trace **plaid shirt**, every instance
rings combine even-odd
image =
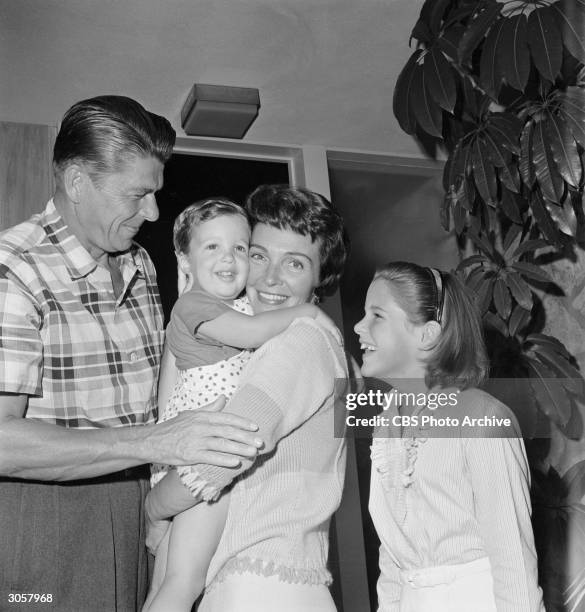
[[[117,258],[124,281],[124,288],[118,299],[114,296],[109,272],[95,262],[64,223],[51,199],[44,212],[0,234],[0,391],[30,395],[26,417],[74,428],[114,427],[154,422],[156,415],[156,387],[164,334],[163,317],[153,264],[144,250],[137,245]]]

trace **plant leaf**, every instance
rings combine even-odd
[[[441,225],[446,232],[450,232],[450,220],[451,198],[451,190],[448,190],[445,195],[443,202],[440,209],[440,219]]]
[[[419,21],[423,23],[428,33],[433,37],[437,35],[439,31],[441,22],[448,0],[426,0],[423,5],[420,11]],[[412,36],[418,39],[415,35],[414,36],[414,30]],[[418,21],[415,27],[418,25]]]
[[[548,118],[545,128],[559,173],[566,182],[574,188],[578,188],[580,184],[582,172],[580,157],[577,150],[577,145],[568,126],[562,118],[551,114]]]
[[[459,263],[456,269],[458,271],[463,270],[471,266],[481,264],[488,264],[489,260],[483,255],[479,254],[475,254],[466,258]]]
[[[508,230],[503,241],[504,257],[507,261],[509,255],[509,251],[518,244],[521,238],[521,234],[522,228],[517,225],[512,225]]]
[[[527,359],[528,365],[535,375],[530,381],[541,410],[554,422],[563,428],[568,422],[571,415],[571,406],[565,390],[561,383],[556,378],[551,370],[534,359]]]
[[[486,272],[486,270],[482,267],[476,267],[466,276],[465,281],[466,285],[472,293],[477,293],[477,290]]]
[[[508,271],[508,273],[503,277],[512,295],[518,304],[524,309],[530,312],[533,306],[533,302],[532,291],[529,286],[520,275],[514,272]]]
[[[418,124],[421,129],[428,134],[442,139],[442,113],[441,109],[431,96],[426,85],[425,75],[423,66],[417,65],[414,70],[411,94],[409,98]]]
[[[521,243],[512,255],[513,258],[518,259],[524,254],[528,252],[532,252],[538,249],[549,246],[546,240],[540,239],[531,239],[533,240],[528,240]]]
[[[551,217],[561,231],[570,236],[576,236],[578,223],[575,213],[572,206],[570,198],[566,198],[562,205],[560,206],[551,203],[546,200],[544,202],[545,206]]]
[[[500,199],[503,211],[508,218],[515,223],[520,224],[522,223],[521,213],[516,201],[515,196],[511,192],[506,189],[502,189],[502,193]]]
[[[558,27],[562,34],[562,39],[565,47],[572,56],[582,63],[585,63],[585,36],[584,29],[585,19],[584,10],[581,4],[574,0],[562,0],[550,5],[551,11],[554,15],[557,22]]]
[[[498,48],[502,45],[503,35],[503,29],[506,19],[500,18],[492,27],[488,34],[482,50],[480,62],[480,82],[484,90],[496,101],[503,81],[504,74],[499,62]]]
[[[498,61],[503,71],[505,79],[510,86],[520,91],[524,91],[527,83],[530,70],[530,54],[528,46],[527,23],[527,19],[525,14],[521,13],[505,19],[502,34],[502,43],[497,52],[499,53]]]
[[[479,139],[478,138],[472,146],[472,160],[474,180],[477,190],[485,202],[490,205],[495,206],[497,199],[497,190],[496,175],[493,167]]]
[[[454,229],[459,236],[465,228],[466,224],[466,214],[460,203],[456,202],[453,207],[452,213],[453,215]]]
[[[520,192],[520,180],[516,164],[512,162],[512,156],[508,149],[498,146],[498,141],[493,137],[488,128],[483,135],[484,148],[490,160],[498,170],[498,175],[500,179],[509,190],[516,193]]]
[[[452,113],[455,105],[457,95],[456,90],[455,80],[452,69],[449,63],[445,58],[442,52],[435,46],[430,52],[425,55],[424,60],[425,81],[432,98],[445,110]]]
[[[565,93],[560,96],[559,114],[567,124],[574,138],[581,147],[585,148],[585,89],[578,87],[568,87]]]
[[[447,57],[451,58],[454,62],[458,62],[458,47],[460,39],[464,34],[466,29],[461,23],[457,23],[446,28],[442,36],[438,38],[437,43],[439,47]]]
[[[530,319],[531,318],[530,311],[528,311],[518,304],[514,308],[508,323],[509,331],[510,335],[514,336],[523,329]]]
[[[458,183],[462,181],[468,172],[467,166],[468,160],[468,146],[463,144],[463,139],[458,142],[458,143],[449,159],[451,162],[448,181],[451,186],[459,187]]]
[[[404,132],[411,135],[415,133],[416,127],[416,119],[411,104],[411,95],[414,75],[418,60],[423,51],[418,48],[411,56],[403,69],[399,75],[395,87],[393,99],[393,112],[400,126]]]
[[[495,282],[494,291],[494,301],[498,314],[506,321],[510,315],[512,307],[512,302],[509,290],[506,284],[502,278],[498,278]]]
[[[510,113],[498,113],[490,115],[488,126],[489,131],[492,137],[498,141],[500,147],[504,147],[512,153],[516,155],[520,155],[520,144],[519,139],[524,124],[515,116]]]
[[[483,133],[482,135],[484,142],[486,152],[494,166],[500,168],[508,166],[513,156],[507,148],[498,146],[501,140],[495,138],[491,135],[488,127]]]
[[[520,193],[520,183],[519,172],[516,163],[510,163],[508,166],[500,167],[497,172],[499,178],[502,183],[511,191],[516,193]]]
[[[474,182],[471,177],[465,177],[463,184],[463,192],[461,200],[462,205],[469,211],[471,212],[474,206],[475,200],[476,191]],[[471,157],[471,151],[469,151],[468,157]]]
[[[481,236],[473,230],[470,230],[468,234],[470,238],[478,248],[478,249],[482,251],[487,255],[489,259],[493,261],[494,257],[494,251],[492,245],[482,236]]]
[[[441,24],[446,8],[449,4],[451,0],[427,0],[430,6],[429,5],[428,21],[430,30],[435,35],[439,33]]]
[[[532,349],[536,355],[544,364],[552,369],[556,376],[559,376],[562,383],[565,388],[576,394],[583,394],[584,382],[580,372],[573,367],[565,358],[545,345],[533,344]]]
[[[479,285],[476,296],[476,302],[480,311],[482,315],[487,312],[489,308],[492,301],[493,294],[492,289],[494,282],[494,278],[488,278],[484,275],[480,284]]]
[[[532,279],[541,282],[553,282],[548,272],[547,272],[539,266],[528,262],[515,262],[510,266],[516,271],[526,278]]]
[[[467,64],[471,58],[473,52],[485,36],[488,31],[498,18],[500,14],[501,5],[493,1],[488,1],[478,2],[476,10],[467,24],[466,30],[460,41],[458,49],[458,59],[460,64]]]
[[[532,160],[532,138],[534,123],[531,119],[525,125],[522,131],[520,139],[520,149],[519,166],[520,174],[524,183],[530,188],[535,184],[536,177]]]
[[[498,331],[505,337],[509,337],[509,331],[505,322],[497,315],[493,313],[488,311],[484,315],[483,319],[486,325],[490,326]]]
[[[561,69],[563,54],[563,47],[561,39],[561,35],[555,18],[549,7],[538,7],[530,13],[528,20],[528,44],[534,64],[542,76],[549,81],[554,82]]]
[[[548,142],[547,131],[547,118],[535,124],[533,135],[533,158],[536,176],[544,197],[549,200],[560,203],[564,193],[564,182],[558,171]]]
[[[525,340],[530,343],[542,345],[544,344],[548,345],[551,349],[563,355],[566,360],[570,359],[570,355],[563,343],[553,336],[548,335],[539,333],[534,333],[527,336]]]
[[[532,194],[532,197],[530,203],[531,210],[539,229],[549,243],[550,244],[558,248],[562,245],[561,235],[557,226],[551,217],[548,211],[542,194],[538,191],[537,191]]]
[[[466,72],[460,80],[462,92],[460,95],[461,101],[461,117],[464,122],[467,121],[475,123],[478,121],[481,110],[480,95],[477,90],[474,82]]]

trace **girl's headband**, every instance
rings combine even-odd
[[[444,302],[444,291],[442,275],[440,271],[434,268],[427,268],[433,280],[433,285],[435,289],[436,302],[435,315],[435,320],[440,324],[442,319]]]

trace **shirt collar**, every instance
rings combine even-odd
[[[56,208],[52,198],[47,205],[41,219],[41,224],[49,240],[62,255],[66,266],[72,280],[78,280],[95,271],[98,265],[76,236],[71,232]],[[143,264],[136,243],[130,250],[117,256],[124,279],[129,279],[137,272],[144,276]]]

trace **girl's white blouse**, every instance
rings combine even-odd
[[[381,542],[378,593],[380,611],[398,610],[401,589],[399,571],[403,570],[464,563],[486,556],[490,558],[498,611],[533,612],[542,610],[542,594],[537,582],[537,561],[530,518],[529,473],[523,440],[516,437],[501,437],[502,431],[492,427],[466,438],[455,435],[449,438],[432,437],[432,433],[421,431],[419,438],[388,438],[383,431],[377,431],[372,444],[372,467],[369,509]],[[516,423],[513,413],[489,394],[475,388],[460,393],[457,409],[460,415],[509,417]],[[441,408],[433,412],[440,417]]]

